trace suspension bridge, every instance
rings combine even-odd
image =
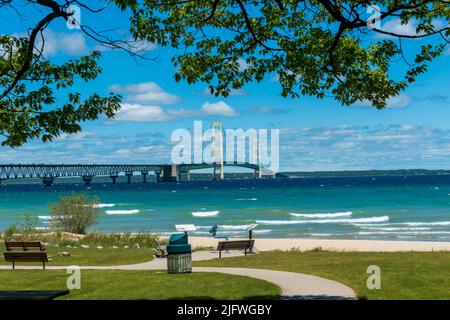
[[[276,173],[259,165],[248,163],[240,163],[236,162],[230,163],[224,162],[220,164],[212,163],[188,164],[87,164],[0,164],[0,183],[5,180],[16,179],[36,178],[41,179],[45,185],[52,185],[56,178],[73,177],[81,177],[86,184],[90,184],[95,176],[109,176],[114,184],[120,175],[125,175],[128,183],[131,183],[131,176],[140,175],[143,183],[147,183],[147,178],[150,173],[156,175],[156,182],[173,182],[182,180],[182,175],[186,177],[186,180],[191,180],[191,173],[193,170],[212,169],[212,179],[224,180],[223,167],[236,167],[245,168],[253,171],[253,178],[271,178],[276,176]],[[216,171],[220,168],[220,175],[216,175]]]
[[[223,130],[221,122],[214,121],[212,125],[211,147],[211,160],[209,163],[173,164],[0,164],[0,185],[3,180],[18,179],[31,179],[35,178],[42,179],[43,183],[49,186],[53,184],[56,178],[73,177],[81,177],[86,184],[90,184],[94,177],[109,176],[114,185],[120,175],[125,175],[128,183],[131,183],[132,177],[136,175],[142,176],[142,182],[146,183],[149,174],[155,175],[157,183],[164,182],[182,181],[182,176],[186,176],[186,180],[191,180],[191,171],[195,170],[208,169],[212,169],[212,180],[225,180],[224,167],[236,167],[245,168],[251,170],[254,178],[273,178],[281,175],[265,167],[260,164],[260,142],[258,136],[253,146],[253,158],[256,163],[234,161],[230,162],[224,161],[223,156]],[[219,169],[219,175],[216,174]]]

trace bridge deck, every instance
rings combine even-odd
[[[53,178],[64,177],[82,177],[86,183],[90,183],[93,176],[110,176],[114,183],[119,174],[125,174],[128,178],[130,184],[130,177],[136,172],[140,174],[144,177],[144,182],[146,182],[146,178],[149,172],[154,172],[157,177],[157,181],[160,182],[160,175],[163,181],[180,181],[182,173],[188,173],[193,170],[219,168],[219,164],[205,163],[197,164],[181,164],[177,165],[165,164],[8,164],[0,164],[0,180],[28,178],[42,178],[44,183],[49,185],[53,183]],[[252,170],[256,173],[260,170],[267,175],[274,175],[273,172],[256,164],[248,163],[228,162],[224,162],[223,166],[246,168]]]

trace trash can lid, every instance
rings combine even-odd
[[[175,233],[171,235],[169,239],[169,245],[181,245],[188,244],[188,235],[185,233]]]

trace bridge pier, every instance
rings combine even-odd
[[[116,184],[116,180],[118,177],[118,175],[116,174],[111,174],[110,177],[112,180],[112,184]]]
[[[160,181],[160,179],[161,171],[155,171],[156,181],[158,184]]]
[[[141,172],[141,174],[143,178],[143,183],[146,183],[147,182],[147,178],[148,172]]]
[[[162,169],[160,174],[162,174],[162,177],[158,177],[158,173],[156,171],[157,177],[157,181],[160,182],[170,182],[181,181],[181,170],[180,166],[176,165],[163,165],[161,169]]]
[[[52,177],[44,177],[43,179],[43,183],[47,186],[51,186],[53,184],[54,180],[54,178]]]
[[[187,180],[190,181],[191,181],[191,174],[189,168],[187,171]]]
[[[127,177],[127,183],[130,184],[131,182],[131,177],[133,174],[133,172],[125,172],[125,174]]]
[[[84,176],[82,177],[84,182],[86,185],[90,185],[92,181],[93,177],[94,176],[88,175],[90,176]]]
[[[175,179],[177,182],[181,181],[181,168],[177,165],[172,165],[172,171],[171,173],[172,177],[175,177]]]
[[[213,163],[212,176],[212,180],[215,181],[216,179],[216,165],[217,164]]]

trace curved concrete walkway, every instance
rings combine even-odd
[[[193,267],[193,272],[214,272],[251,277],[271,282],[279,286],[282,292],[282,299],[356,299],[356,294],[352,289],[338,282],[315,276],[299,273],[249,268],[207,267]],[[166,259],[155,259],[151,261],[137,264],[113,266],[79,266],[83,270],[159,270],[166,269],[167,265]],[[193,252],[192,261],[202,261],[217,258],[217,252]],[[43,268],[38,266],[16,266],[16,269],[32,270]],[[52,270],[57,270],[66,269],[68,266],[48,266],[47,269]],[[241,256],[243,254],[234,252],[226,254],[226,257]],[[12,269],[10,265],[6,266],[0,266],[0,270]]]
[[[327,299],[339,300],[348,299],[355,299],[356,295],[352,289],[338,282],[315,276],[305,274],[290,272],[279,271],[259,269],[242,268],[204,267],[194,267],[193,272],[217,272],[235,275],[247,276],[271,282],[279,286],[282,291],[282,295],[281,299]]]

